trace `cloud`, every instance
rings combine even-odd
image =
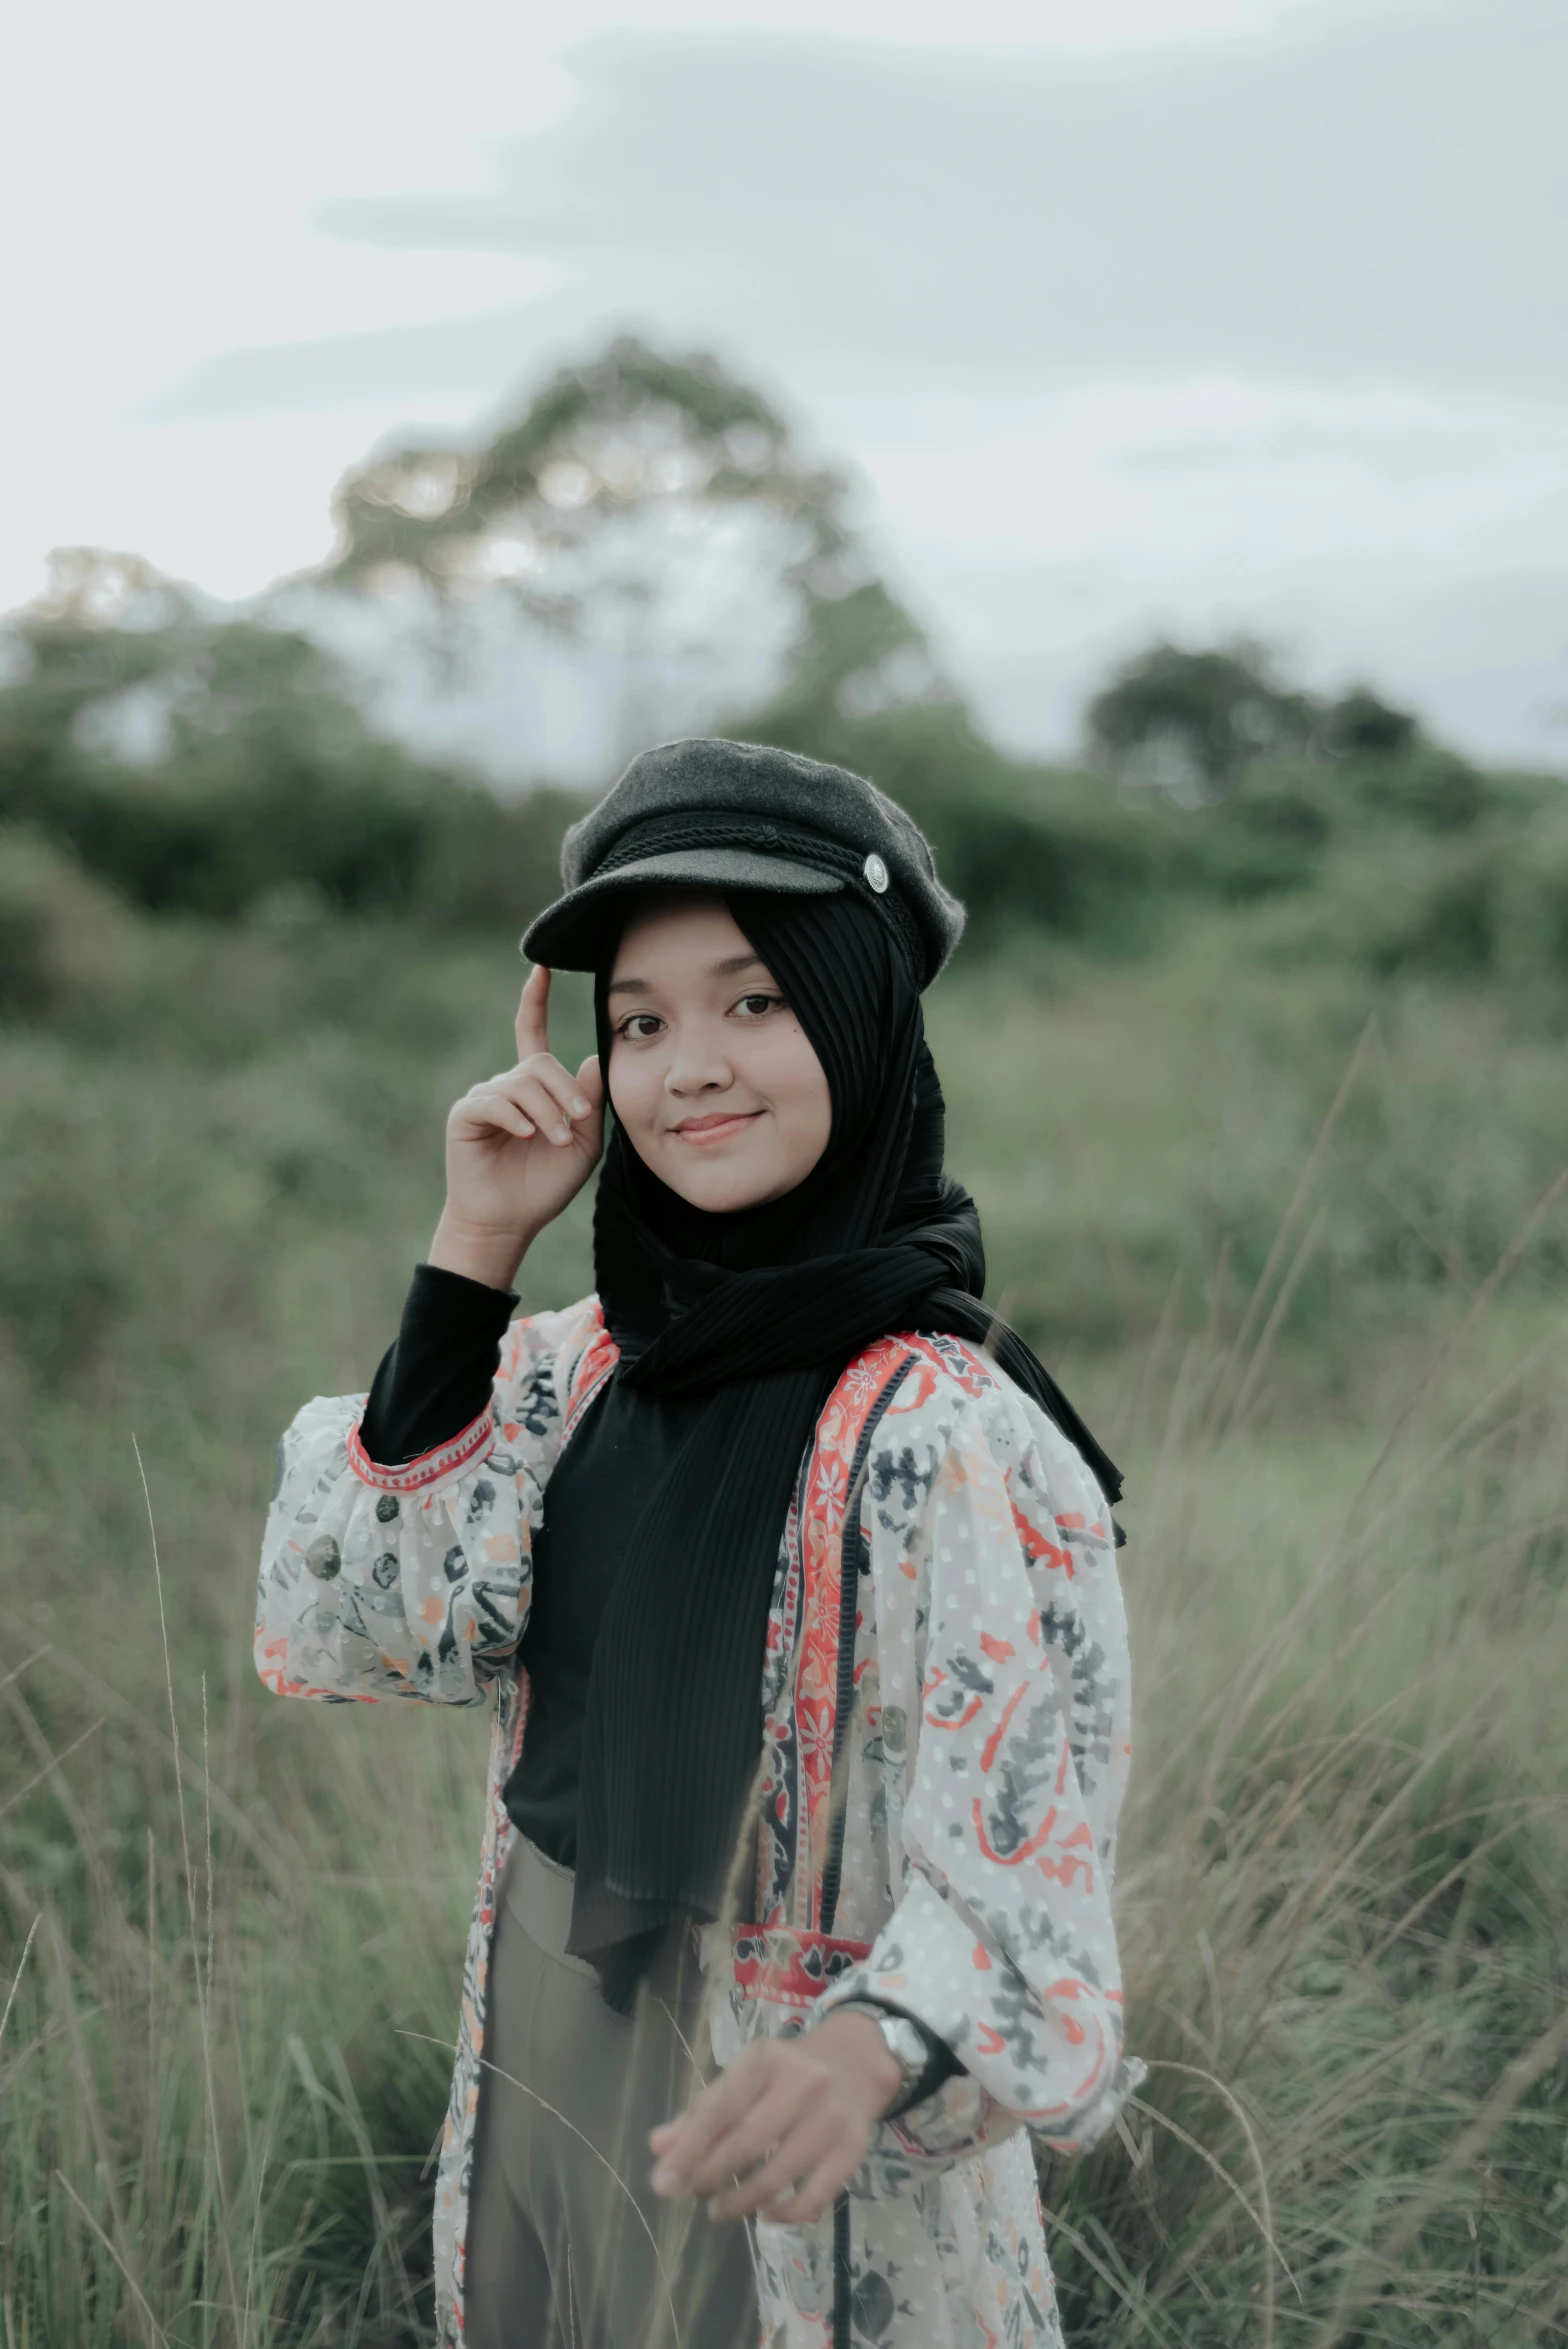
[[[811,34],[603,33],[567,53],[571,100],[547,123],[491,150],[477,190],[336,203],[316,225],[384,256],[457,254],[511,256],[538,272],[534,293],[503,307],[216,357],[162,396],[167,419],[421,414],[459,423],[625,326],[666,344],[709,348],[809,417],[830,449],[850,451],[868,485],[870,521],[894,577],[932,622],[989,721],[1018,743],[1062,745],[1106,660],[1157,628],[1199,639],[1238,625],[1263,631],[1321,682],[1367,671],[1479,751],[1563,758],[1563,526],[1568,514],[1568,153],[1557,118],[1568,77],[1568,12],[1540,0],[1382,10],[1313,15],[1242,38],[1090,56],[902,49]]]
[[[1558,397],[1568,386],[1568,181],[1559,115],[1568,76],[1568,16],[1539,0],[1472,3],[1420,19],[1331,17],[1264,37],[1096,57],[899,50],[810,34],[602,33],[567,54],[575,97],[556,121],[493,151],[489,184],[477,193],[341,201],[318,212],[319,227],[388,248],[522,254],[551,272],[548,292],[483,316],[224,356],[166,395],[161,413],[200,414],[363,396],[371,379],[402,397],[515,370],[597,323],[630,315],[750,355],[815,400],[823,382],[998,388],[1215,374]]]
[[[376,404],[384,410],[389,398],[449,400],[454,394],[473,399],[532,366],[539,348],[539,302],[525,299],[459,317],[226,351],[202,362],[133,407],[129,420],[146,424],[184,424]]]

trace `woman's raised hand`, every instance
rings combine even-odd
[[[446,1134],[446,1202],[427,1261],[497,1288],[507,1289],[531,1240],[570,1202],[594,1168],[602,1147],[603,1081],[597,1054],[584,1060],[574,1078],[548,1050],[549,968],[538,966],[523,987],[515,1025],[518,1058],[516,1066],[475,1085],[449,1112]]]

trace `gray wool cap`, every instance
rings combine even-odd
[[[963,932],[964,909],[940,884],[927,840],[906,813],[871,783],[848,770],[765,745],[695,737],[640,753],[602,800],[565,833],[561,862],[566,893],[534,920],[521,944],[529,960],[563,969],[596,969],[609,922],[626,892],[649,888],[745,888],[811,895],[853,888],[877,908],[898,934],[922,987],[938,974]]]

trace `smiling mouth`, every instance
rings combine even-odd
[[[691,1146],[710,1146],[735,1137],[751,1126],[764,1113],[760,1111],[745,1113],[718,1113],[684,1121],[669,1131],[673,1139]]]

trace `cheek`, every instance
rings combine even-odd
[[[805,1033],[797,1028],[778,1037],[769,1074],[768,1092],[798,1147],[811,1147],[813,1157],[820,1155],[830,1138],[832,1118],[831,1096],[826,1077]]]
[[[627,1052],[617,1043],[612,1043],[608,1079],[608,1088],[611,1104],[620,1123],[630,1131],[646,1124],[662,1090],[659,1073],[651,1064],[651,1057]]]

